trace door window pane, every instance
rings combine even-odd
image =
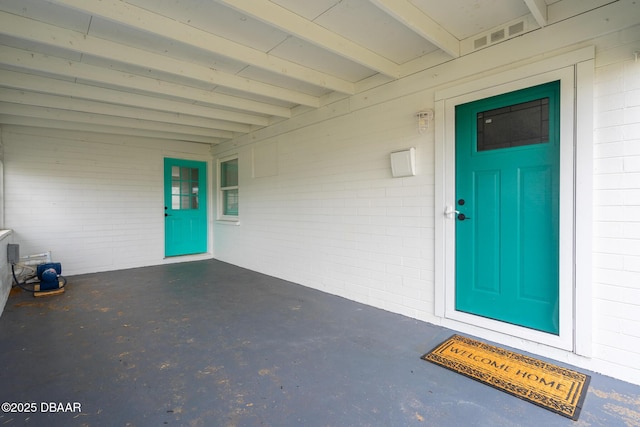
[[[477,113],[477,151],[482,151],[544,143],[549,141],[549,97]]]
[[[175,210],[198,209],[199,205],[199,172],[197,168],[172,166],[172,186],[171,190],[172,198],[172,209]]]

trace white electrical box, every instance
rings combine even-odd
[[[412,148],[405,150],[391,153],[391,168],[393,177],[398,177],[415,176],[415,149],[413,146]]]

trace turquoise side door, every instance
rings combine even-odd
[[[554,82],[460,105],[456,107],[456,227],[456,285],[455,306],[457,310],[554,334],[559,334],[559,99],[560,82]]]
[[[164,173],[165,257],[202,253],[207,252],[207,194],[206,163],[186,160],[165,158],[164,163]]]

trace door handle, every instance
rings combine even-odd
[[[471,218],[462,213],[451,206],[447,205],[445,209],[444,215],[448,218],[453,218],[455,213],[458,220],[462,221],[466,220],[471,219]]]
[[[453,209],[453,207],[449,205],[447,205],[445,209],[444,214],[447,218],[453,218],[453,215],[455,214],[459,214],[461,213],[457,210]]]

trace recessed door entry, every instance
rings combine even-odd
[[[165,203],[164,207],[165,227],[165,257],[201,253],[207,252],[207,212],[206,163],[186,160],[165,158],[164,171],[164,197]]]
[[[559,148],[559,100],[560,81],[541,85],[456,106],[456,216],[456,293],[455,306],[456,310],[559,335]]]

